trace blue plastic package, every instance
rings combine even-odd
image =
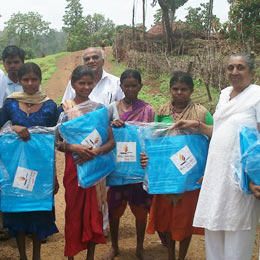
[[[143,182],[144,178],[144,170],[140,164],[140,152],[142,151],[140,142],[138,134],[138,125],[135,125],[126,123],[124,127],[117,128],[115,127],[112,128],[114,136],[116,142],[116,146],[114,152],[116,155],[116,167],[114,171],[108,176],[106,180],[107,182],[107,186],[112,186],[129,184]]]
[[[241,176],[240,185],[242,189],[246,194],[250,194],[251,193],[249,189],[249,181],[252,180],[255,184],[260,185],[260,149],[259,134],[257,129],[255,128],[243,127],[239,133],[240,139],[241,156],[242,172]]]
[[[1,190],[1,211],[6,212],[48,211],[51,211],[53,206],[53,189],[55,157],[54,146],[54,135],[50,134],[32,134],[31,132],[29,141],[25,142],[15,134],[4,134],[0,139],[0,144],[1,148],[0,153],[0,169],[2,177]]]
[[[108,132],[107,131],[109,124],[108,116],[106,107],[104,107],[75,118],[63,123],[59,127],[59,131],[61,135],[66,142],[70,144],[81,144],[90,146],[97,147],[101,146],[106,143],[108,136]],[[113,153],[109,151],[109,153],[95,157],[93,160],[87,162],[82,165],[77,165],[77,172],[79,185],[84,188],[90,187],[109,174],[115,169],[115,162]]]
[[[207,137],[203,135],[187,131],[182,133],[175,130],[171,130],[162,124],[162,123],[157,126],[153,122],[153,127],[149,127],[141,131],[141,135],[143,139],[146,153],[149,159],[146,169],[145,181],[148,185],[147,189],[150,194],[176,194],[194,190],[200,188],[202,184],[197,184],[198,180],[204,175],[208,151],[209,141]]]

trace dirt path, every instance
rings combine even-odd
[[[62,181],[64,169],[64,154],[57,152],[57,173],[60,185],[59,193],[55,196],[56,210],[56,222],[59,229],[60,233],[48,238],[48,242],[42,246],[42,260],[61,260],[66,258],[63,256],[64,246],[64,213],[65,207],[64,194],[64,190]],[[60,58],[57,63],[58,69],[53,75],[46,85],[48,95],[54,100],[61,99],[72,71],[77,65],[81,64],[81,50]],[[136,260],[135,253],[135,247],[136,243],[134,218],[128,208],[125,214],[122,218],[120,226],[119,242],[121,253],[115,260]],[[149,255],[153,256],[155,260],[167,260],[167,253],[165,248],[163,248],[157,235],[146,235],[144,246]],[[201,260],[205,259],[204,246],[204,236],[194,236],[192,239],[190,248],[186,260]],[[0,260],[14,260],[18,259],[18,252],[16,246],[15,239],[11,239],[4,242],[0,241]],[[97,260],[109,250],[110,244],[110,239],[108,238],[106,245],[98,245],[96,251],[96,258]],[[259,232],[258,233],[256,244],[254,252],[254,260],[258,259]],[[27,239],[27,251],[30,260],[31,257],[32,245],[31,240]],[[105,68],[108,72],[115,66],[108,61],[105,64]],[[85,259],[85,252],[82,252],[75,257],[75,260]],[[111,49],[107,48],[105,54],[107,57],[111,54]]]

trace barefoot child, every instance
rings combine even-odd
[[[65,221],[65,256],[67,256],[69,260],[73,260],[75,255],[87,248],[87,260],[94,260],[95,244],[105,244],[105,239],[103,231],[103,223],[102,206],[106,201],[106,192],[105,181],[100,181],[95,185],[87,188],[83,188],[78,185],[77,171],[76,164],[82,164],[95,158],[96,156],[107,153],[113,149],[115,144],[111,128],[109,125],[108,132],[108,138],[106,143],[102,146],[95,148],[91,148],[90,146],[78,144],[70,144],[63,142],[59,142],[59,150],[66,152],[66,163],[64,176],[65,198],[66,202]],[[86,66],[78,66],[73,72],[71,78],[71,83],[76,93],[74,100],[65,100],[59,109],[60,112],[68,110],[74,107],[77,111],[73,114],[77,116],[84,114],[82,109],[76,107],[83,103],[91,103],[97,105],[97,109],[104,106],[89,100],[89,96],[94,86],[94,76],[92,71]],[[73,158],[72,153],[76,154],[76,159]]]
[[[143,244],[147,220],[147,217],[151,203],[152,196],[143,190],[142,183],[135,183],[137,184],[132,184],[110,187],[108,194],[108,200],[109,218],[112,246],[108,255],[103,258],[105,260],[112,260],[119,254],[118,238],[118,234],[120,217],[123,215],[128,203],[133,214],[134,214],[136,221],[137,243],[136,250],[136,254],[139,259],[147,259],[144,254]],[[125,98],[119,101],[117,101],[109,105],[109,116],[113,126],[118,127],[122,127],[126,121],[153,122],[155,113],[151,106],[143,101],[137,98],[138,94],[142,87],[141,76],[136,70],[127,70],[122,73],[120,80],[122,90],[125,94]]]

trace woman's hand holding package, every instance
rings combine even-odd
[[[114,127],[124,127],[125,125],[125,124],[121,119],[117,119],[113,121],[112,120],[111,125]]]
[[[93,160],[96,155],[92,147],[79,144],[69,144],[71,145],[67,145],[67,150],[76,154],[75,163],[80,165],[88,161]]]
[[[173,124],[172,128],[170,129],[178,129],[193,128],[197,128],[199,127],[199,123],[201,122],[194,120],[181,120]]]
[[[27,141],[30,140],[30,134],[27,128],[23,126],[15,125],[13,126],[12,127],[12,128],[20,137],[23,141]]]
[[[201,184],[203,180],[203,176],[201,177],[200,178],[196,183],[198,184]]]
[[[145,153],[140,153],[140,157],[141,155],[140,160],[140,161],[142,168],[146,168],[149,158]]]
[[[250,180],[249,186],[250,190],[254,195],[257,199],[260,199],[260,186],[255,184],[251,181]]]

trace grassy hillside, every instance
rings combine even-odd
[[[163,104],[169,100],[170,98],[169,86],[170,76],[166,74],[162,74],[159,78],[156,78],[152,75],[142,74],[142,78],[144,85],[139,95],[139,98],[142,99],[152,105],[156,110]],[[206,88],[198,78],[194,80],[195,85],[193,95],[192,93],[192,98],[194,102],[199,103],[205,106],[209,111],[213,112],[217,103],[219,95],[219,91],[213,88],[209,88],[211,93],[213,101],[211,103],[208,98]],[[116,64],[115,68],[111,73],[119,77],[121,74],[127,67],[120,63],[121,64]],[[109,58],[110,62],[115,62],[114,57],[110,56]]]

